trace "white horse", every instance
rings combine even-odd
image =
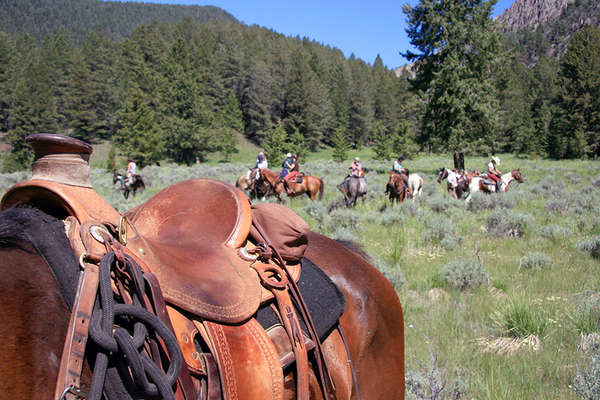
[[[413,201],[422,194],[423,180],[418,174],[414,173],[409,175],[408,180],[408,184]]]
[[[466,199],[466,202],[469,203],[471,199],[472,194],[479,191],[490,193],[496,192],[496,186],[494,182],[490,179],[486,178],[488,182],[492,182],[487,184],[483,177],[479,176],[472,179],[469,185],[469,190],[470,192]],[[520,184],[524,181],[519,169],[515,169],[508,173],[502,174],[500,182],[499,192],[504,192],[508,191],[509,186],[512,181],[517,180]]]

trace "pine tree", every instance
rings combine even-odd
[[[390,132],[386,128],[383,121],[379,120],[375,122],[373,130],[373,138],[374,144],[373,148],[376,155],[378,159],[385,160],[389,160],[391,156],[392,151],[393,137]]]
[[[580,31],[574,34],[567,50],[561,61],[559,77],[560,89],[557,101],[557,107],[553,120],[551,137],[549,141],[549,151],[552,156],[558,158],[575,158],[590,154],[596,159],[600,156],[600,29],[586,25]]]
[[[11,153],[5,158],[3,168],[6,173],[29,167],[33,158],[33,151],[23,142],[26,136],[36,133],[54,133],[58,131],[56,107],[54,101],[53,88],[48,68],[43,61],[33,55],[30,64],[26,66],[22,78],[17,82],[10,109],[11,115],[10,128],[5,139],[11,146]]]
[[[145,100],[144,96],[141,90],[135,86],[130,89],[129,95],[125,103],[124,108],[119,111],[118,115],[121,128],[115,135],[115,144],[119,145],[122,153],[126,154],[129,157],[133,157],[137,164],[141,167],[157,162],[164,157],[164,142],[163,133],[159,125],[156,120],[155,113]]]
[[[96,130],[99,124],[98,117],[95,112],[94,103],[92,96],[91,75],[88,67],[80,51],[76,50],[73,54],[68,72],[68,83],[65,88],[64,105],[63,113],[67,119],[66,123],[73,129],[73,136],[77,138],[91,143],[97,139]]]
[[[347,138],[344,126],[339,126],[336,130],[332,138],[333,145],[334,147],[332,156],[334,160],[341,162],[347,159],[347,155],[350,148],[350,144]]]
[[[305,137],[304,137],[297,128],[290,137],[290,143],[292,152],[296,154],[300,157],[304,157],[308,150]]]
[[[287,141],[287,134],[281,122],[280,122],[271,128],[263,144],[265,154],[270,163],[274,167],[283,161],[283,155],[287,152],[289,152]]]
[[[438,149],[451,150],[463,150],[468,143],[476,143],[480,138],[484,138],[493,145],[497,134],[496,125],[497,99],[492,79],[492,71],[497,70],[501,48],[499,33],[495,30],[490,16],[495,1],[474,0],[469,2],[461,0],[423,0],[416,6],[404,5],[403,9],[407,17],[408,23],[407,34],[418,53],[408,52],[404,55],[416,65],[416,77],[413,81],[413,89],[423,94],[426,106],[421,122],[421,126],[426,144]]]

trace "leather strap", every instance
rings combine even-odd
[[[308,400],[310,395],[309,389],[308,364],[308,356],[304,338],[299,321],[294,308],[288,289],[289,282],[285,272],[280,268],[273,264],[267,264],[260,262],[254,262],[251,267],[257,271],[263,285],[272,291],[275,297],[279,315],[289,339],[295,358],[297,375],[296,373],[297,399],[302,400]]]
[[[84,267],[84,271],[80,275],[76,297],[73,306],[69,325],[63,349],[54,398],[58,400],[77,398],[81,398],[80,382],[84,361],[85,350],[88,337],[88,328],[98,288],[99,275],[98,268],[95,264],[82,263]]]
[[[175,333],[178,343],[181,343],[177,334],[174,330],[171,320],[163,298],[159,283],[154,274],[147,272],[144,275],[146,281],[149,285],[153,300],[154,309],[155,313],[158,317],[171,331]],[[182,394],[185,400],[195,400],[200,398],[195,388],[185,361],[185,351],[182,347],[182,351],[184,355],[184,360],[178,379],[178,385],[176,395],[181,396]],[[190,340],[193,346],[193,337],[191,337]]]

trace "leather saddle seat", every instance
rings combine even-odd
[[[128,235],[127,248],[140,258],[158,278],[167,301],[197,315],[212,320],[229,323],[241,322],[255,313],[261,301],[261,285],[256,272],[249,267],[249,262],[241,258],[237,249],[245,242],[250,230],[252,219],[250,204],[242,193],[227,183],[206,179],[194,179],[173,184],[156,194],[145,203],[125,213],[133,229]]]

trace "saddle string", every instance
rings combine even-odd
[[[315,345],[315,357],[319,378],[320,387],[324,398],[328,398],[328,393],[335,392],[335,387],[332,379],[329,373],[319,337],[311,317],[297,285],[278,250],[272,244],[261,225],[254,219],[252,223],[262,237],[264,243],[259,244],[257,248],[260,257],[263,257],[268,260],[271,259],[279,265],[285,273],[289,284],[290,290],[308,330],[309,334]]]

